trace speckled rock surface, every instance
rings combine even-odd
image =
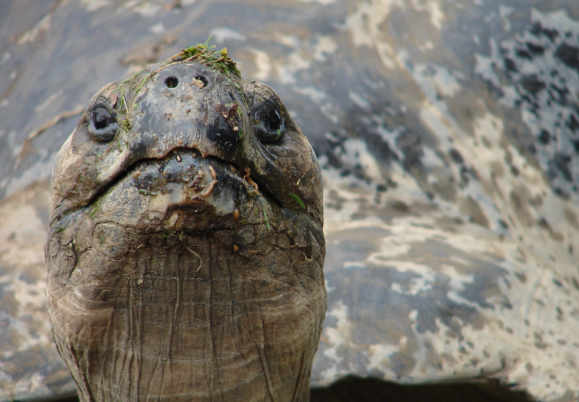
[[[545,401],[575,401],[578,397],[579,276],[577,272],[579,240],[578,152],[579,6],[576,1],[421,0],[341,1],[161,1],[51,0],[31,8],[29,1],[11,1],[0,4],[0,136],[0,234],[4,252],[0,253],[2,299],[13,301],[1,304],[0,400],[67,394],[74,388],[50,343],[40,296],[44,290],[42,258],[48,203],[47,179],[57,151],[77,123],[82,107],[101,86],[178,52],[182,46],[205,41],[209,33],[241,63],[243,76],[259,79],[274,87],[316,150],[324,174],[325,228],[328,249],[325,270],[328,292],[328,312],[314,366],[313,385],[327,384],[351,372],[406,383],[492,377]]]

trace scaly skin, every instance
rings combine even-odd
[[[150,67],[128,81],[107,85],[94,97],[77,128],[58,155],[54,174],[52,220],[46,251],[48,266],[48,309],[57,346],[77,384],[81,401],[308,401],[311,366],[326,309],[326,295],[322,270],[325,251],[323,232],[320,171],[307,140],[294,123],[275,93],[265,85],[217,73],[198,63],[165,63]],[[119,128],[108,133],[95,123],[96,108],[105,108]],[[275,109],[282,118],[279,140],[266,135],[277,131],[267,116]],[[200,89],[197,77],[201,76],[208,82]],[[176,87],[167,77],[179,78]]]

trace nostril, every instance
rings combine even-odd
[[[196,76],[195,79],[198,80],[202,81],[205,87],[206,86],[208,85],[208,81],[205,77],[200,75],[201,76]]]
[[[165,79],[165,85],[169,88],[174,88],[178,86],[179,82],[178,78],[174,77],[175,76],[171,76]]]

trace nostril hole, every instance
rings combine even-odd
[[[169,88],[174,88],[178,86],[179,82],[178,78],[172,76],[165,79],[165,85]]]
[[[204,86],[207,86],[208,84],[208,80],[203,76],[197,76],[194,78],[203,82]]]

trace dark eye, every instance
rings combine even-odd
[[[259,140],[263,143],[271,144],[279,142],[283,138],[284,130],[285,132],[284,121],[278,109],[272,109],[262,120],[257,129],[257,133]]]
[[[266,116],[265,123],[267,129],[273,131],[277,130],[281,128],[281,121],[282,123],[281,117],[279,113],[275,108],[274,110],[270,111],[268,115]]]
[[[88,128],[93,140],[100,142],[108,142],[113,140],[118,128],[118,124],[115,116],[103,105],[98,105],[93,110],[90,117],[89,127]]]

